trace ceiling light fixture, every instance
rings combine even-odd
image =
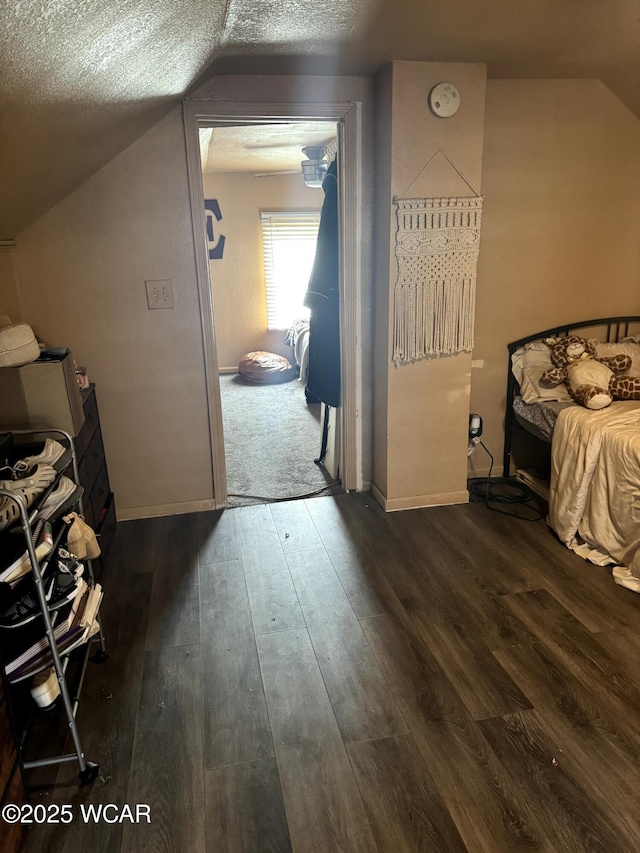
[[[302,149],[303,153],[308,159],[302,161],[301,165],[303,177],[305,184],[310,187],[321,187],[329,164],[326,159],[327,149],[325,146],[310,146]]]

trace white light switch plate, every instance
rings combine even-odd
[[[145,280],[148,308],[151,309],[171,309],[175,308],[175,296],[172,280]]]

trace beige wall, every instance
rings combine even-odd
[[[217,226],[219,233],[226,235],[223,259],[210,260],[210,270],[219,364],[220,368],[234,368],[244,354],[250,351],[264,350],[278,353],[288,358],[292,357],[292,349],[284,344],[284,331],[267,331],[267,316],[260,210],[320,210],[324,196],[321,188],[310,188],[305,185],[301,175],[278,175],[256,178],[250,173],[204,173],[205,198],[217,198],[223,218]]]
[[[640,121],[599,81],[560,81],[489,80],[487,90],[486,119],[483,167],[484,212],[479,265],[471,409],[484,416],[485,442],[501,465],[508,342],[561,323],[621,314],[640,313]],[[476,472],[483,474],[488,466],[486,455],[479,449],[471,458]]]
[[[483,136],[486,67],[478,64],[393,62],[391,85],[391,162],[389,195],[380,184],[377,207],[389,222],[389,247],[384,274],[380,268],[377,279],[379,316],[389,315],[385,339],[376,340],[376,346],[386,346],[386,364],[384,370],[376,373],[376,413],[386,397],[387,418],[386,435],[375,430],[374,482],[388,509],[443,503],[466,501],[466,453],[470,384],[470,355],[466,354],[398,367],[391,366],[391,327],[393,311],[393,289],[398,275],[394,252],[395,216],[388,216],[393,196],[426,197],[473,195],[472,191],[443,157],[437,157],[429,168],[422,171],[430,159],[440,148],[476,190],[480,191]],[[434,85],[445,80],[456,85],[461,93],[461,106],[456,115],[447,119],[436,118],[427,107],[427,94]],[[389,111],[388,94],[383,78],[379,92],[382,110]]]
[[[5,251],[0,250],[0,313],[8,316],[15,322],[23,319],[22,309],[14,261],[15,255],[15,249]]]
[[[180,111],[175,111],[22,234],[15,254],[25,313],[38,333],[53,344],[70,346],[77,361],[88,367],[90,379],[95,380],[110,476],[119,512],[174,505],[212,498],[211,463],[200,320],[187,180],[183,126]],[[145,279],[173,279],[176,296],[176,310],[147,310]]]
[[[96,381],[111,478],[121,513],[162,512],[213,497],[202,347],[181,118],[173,113],[19,236],[15,257],[24,318],[53,343],[68,344]],[[483,414],[489,446],[500,454],[507,341],[555,323],[592,315],[639,311],[640,124],[605,87],[594,81],[493,81],[489,81],[482,190],[486,197],[479,267],[475,359],[485,366],[473,369],[471,408]],[[373,170],[366,169],[363,190],[367,218],[363,228],[363,479],[370,479],[371,382],[374,327],[376,359],[376,485],[399,502],[447,494],[464,495],[471,358],[464,356],[399,368],[391,367],[389,321],[396,272],[392,249],[392,194],[401,194],[439,146],[476,186],[480,186],[484,100],[484,66],[397,62],[377,102],[389,122],[376,169],[378,232],[377,326],[372,321],[371,263]],[[369,83],[363,79],[246,78],[216,79],[203,94],[215,100],[364,101],[364,162],[372,163]],[[429,115],[424,101],[431,85],[444,79],[459,85],[463,100],[458,115],[441,121]],[[173,278],[178,302],[175,311],[147,311],[144,279]],[[412,194],[456,194],[468,192],[449,171],[429,170]],[[4,253],[0,255],[0,311],[16,305],[15,283]]]

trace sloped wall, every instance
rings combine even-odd
[[[109,471],[121,518],[203,509],[212,504],[211,448],[205,382],[200,310],[197,289],[182,116],[177,109],[21,234],[15,254],[17,274],[25,318],[50,343],[69,345],[79,363],[86,365],[97,387]],[[370,122],[368,83],[364,78],[308,78],[264,77],[217,78],[198,95],[216,100],[296,102],[365,101],[365,122]],[[176,310],[147,310],[144,284],[147,279],[173,279],[176,296]],[[371,311],[367,250],[371,221],[365,223],[363,246],[363,349],[370,352],[369,316]],[[370,479],[370,373],[365,374],[362,405],[364,478]],[[365,181],[364,192],[367,212],[371,186]]]
[[[90,379],[96,383],[106,455],[119,512],[141,514],[180,509],[181,503],[210,500],[213,493],[202,345],[182,118],[178,109],[20,235],[16,257],[25,316],[47,342],[71,347],[77,362],[87,366]],[[173,279],[176,296],[176,310],[148,310],[145,289],[146,279]]]

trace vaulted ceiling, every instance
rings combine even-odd
[[[0,239],[11,238],[133,141],[199,84],[218,73],[368,74],[389,59],[486,62],[491,77],[558,78],[599,78],[640,117],[640,0],[456,0],[326,0],[321,4],[307,0],[57,0],[5,0],[0,6]]]

